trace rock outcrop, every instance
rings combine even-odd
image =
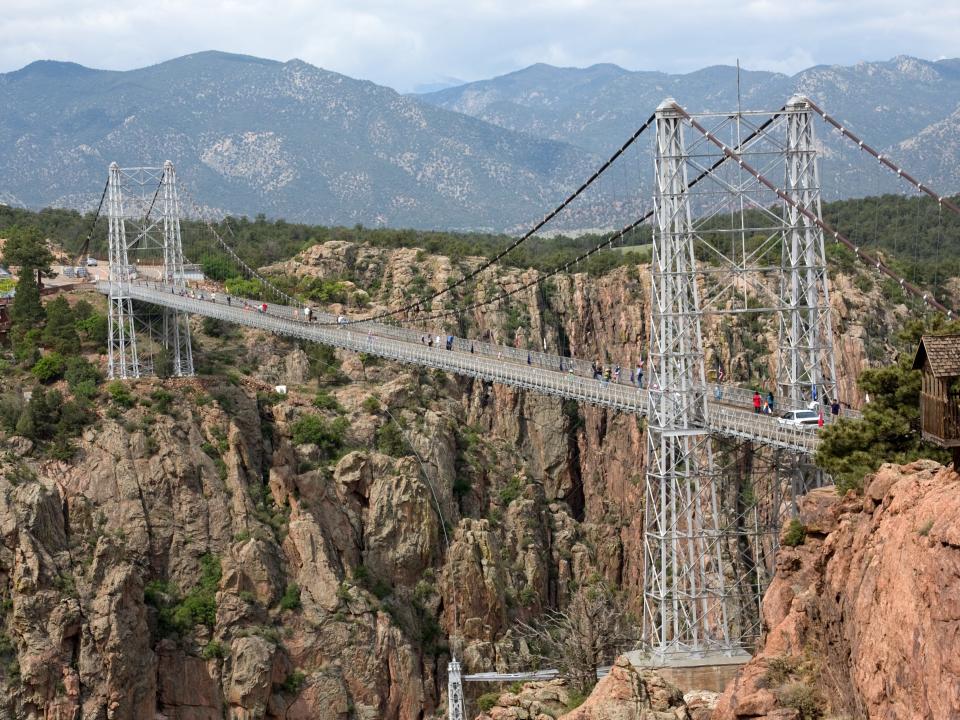
[[[941,720],[960,717],[960,568],[960,474],[931,461],[918,461],[905,466],[885,465],[865,482],[864,496],[837,497],[831,487],[812,492],[804,499],[800,518],[807,530],[805,541],[796,547],[783,547],[778,560],[777,574],[766,595],[762,611],[767,634],[763,648],[722,695],[713,720],[744,718],[801,720],[825,713],[882,720],[919,717]]]
[[[624,657],[619,657],[606,676],[599,681],[588,698],[573,710],[568,710],[575,697],[564,680],[525,683],[520,690],[501,693],[493,707],[477,716],[476,720],[546,720],[556,718],[563,720],[701,720],[703,715],[690,715],[682,692],[654,671],[637,669]]]

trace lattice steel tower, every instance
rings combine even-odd
[[[666,100],[657,108],[656,132],[654,229],[651,277],[652,317],[649,345],[649,392],[648,397],[644,553],[644,641],[651,653],[664,659],[672,655],[731,649],[728,610],[719,536],[719,514],[705,392],[705,365],[690,206],[687,194],[687,164],[682,119],[673,100]]]
[[[156,371],[153,354],[148,350],[155,344],[163,348],[169,361],[169,372],[176,376],[188,376],[194,373],[190,332],[187,314],[164,307],[158,324],[153,313],[135,307],[130,297],[129,286],[136,271],[130,263],[131,251],[151,253],[162,259],[161,280],[176,292],[183,290],[185,285],[180,223],[180,207],[173,164],[168,160],[161,168],[121,168],[115,163],[110,164],[107,195],[109,262],[108,373],[111,378],[136,378]],[[152,340],[146,352],[142,342],[138,348],[138,329]]]
[[[461,665],[454,657],[448,664],[448,720],[464,720],[464,701],[463,694]]]
[[[785,225],[782,246],[782,271],[780,287],[781,306],[778,349],[777,382],[781,396],[796,401],[817,399],[833,401],[836,397],[836,371],[823,231],[814,222],[789,203],[783,203]],[[797,95],[787,102],[787,131],[785,192],[797,205],[818,217],[822,217],[819,171],[811,109],[807,98]]]

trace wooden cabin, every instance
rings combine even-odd
[[[953,451],[955,466],[960,458],[960,335],[922,336],[912,368],[922,370],[922,382],[920,400],[921,427],[923,439]]]

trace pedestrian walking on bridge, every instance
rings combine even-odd
[[[760,414],[762,406],[762,399],[758,391],[755,391],[753,397],[753,405],[755,414]]]

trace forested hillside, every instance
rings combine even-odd
[[[960,218],[930,198],[885,195],[823,204],[824,219],[861,246],[879,252],[909,280],[943,295],[947,279],[960,276]],[[414,247],[455,259],[471,256],[494,257],[516,239],[509,235],[381,228],[325,226],[270,220],[261,215],[254,218],[228,218],[214,226],[248,264],[258,267],[285,260],[309,246],[331,240],[365,243],[382,248]],[[77,252],[92,229],[93,213],[83,215],[73,210],[51,209],[36,212],[0,205],[0,236],[12,225],[32,226],[71,253]],[[501,259],[505,266],[548,270],[559,267],[599,244],[606,236],[590,235],[535,237]],[[186,219],[182,224],[184,251],[189,260],[207,265],[214,275],[231,271],[223,266],[223,253],[217,249],[215,238],[203,223]],[[616,242],[616,252],[602,251],[583,263],[583,269],[596,274],[637,259],[623,254],[634,246],[641,258],[649,258],[649,250],[638,247],[650,243],[650,226],[643,226]],[[857,259],[846,248],[828,243],[828,254],[837,268],[852,269]],[[92,231],[91,254],[106,256],[106,222],[102,217]]]

